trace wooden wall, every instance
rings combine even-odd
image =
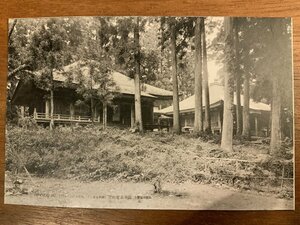
[[[182,224],[204,224],[208,225],[221,224],[227,225],[270,224],[276,225],[291,224],[299,224],[300,218],[299,202],[300,162],[299,150],[300,138],[299,134],[300,73],[300,1],[296,0],[183,0],[172,1],[168,0],[55,0],[0,0],[0,7],[0,224],[126,224],[130,225],[135,224],[141,225],[150,224],[156,225],[161,224],[169,225]],[[54,208],[27,206],[3,205],[4,185],[4,169],[5,155],[4,151],[5,113],[5,98],[7,67],[7,19],[14,17],[80,16],[106,15],[163,15],[192,16],[196,15],[209,16],[257,16],[261,17],[268,16],[274,17],[285,16],[290,16],[294,18],[293,26],[294,30],[294,71],[295,75],[294,84],[295,88],[296,156],[296,211],[246,211],[242,212],[218,211],[187,211],[119,210]]]

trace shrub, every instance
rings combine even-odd
[[[132,133],[128,130],[122,130],[108,126],[105,130],[98,126],[89,126],[57,127],[52,131],[38,126],[32,129],[27,126],[20,127],[16,126],[7,126],[6,151],[6,169],[15,172],[20,172],[25,165],[29,172],[39,176],[49,176],[57,178],[74,178],[84,180],[103,180],[146,181],[153,181],[159,178],[164,182],[182,183],[186,181],[234,184],[247,189],[250,181],[258,186],[270,186],[273,180],[268,178],[282,177],[282,165],[285,164],[285,177],[293,177],[293,160],[281,160],[270,157],[262,157],[251,145],[241,146],[232,153],[225,152],[217,145],[210,142],[204,142],[200,136],[194,137],[190,135],[175,135],[168,133],[158,133],[153,132],[142,135]],[[202,157],[241,159],[252,160],[262,159],[259,163],[252,164],[240,162],[237,168],[235,161],[209,160]],[[236,175],[238,183],[231,181]],[[255,176],[267,179],[254,180]],[[278,182],[273,186],[279,186]]]
[[[28,129],[36,129],[38,125],[37,124],[35,119],[30,117],[22,117],[24,118],[19,118],[18,121],[18,125],[23,128]]]

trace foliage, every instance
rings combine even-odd
[[[285,164],[285,177],[292,177],[293,161],[273,158],[262,153],[267,151],[267,146],[260,146],[251,145],[245,146],[239,145],[235,146],[235,152],[227,153],[219,149],[217,144],[202,141],[192,135],[173,135],[169,133],[159,132],[146,133],[142,136],[138,134],[133,134],[129,130],[110,127],[104,130],[97,126],[87,126],[59,127],[52,132],[44,128],[31,129],[9,126],[7,132],[6,150],[20,157],[17,158],[11,154],[6,155],[7,170],[13,171],[24,164],[30,173],[40,176],[47,176],[59,178],[71,178],[83,180],[94,180],[143,181],[152,181],[159,178],[164,182],[180,183],[190,181],[232,185],[232,179],[236,176],[240,177],[239,185],[245,182],[246,177],[253,179],[253,183],[259,182],[252,177],[264,177],[266,181],[261,188],[266,188],[272,176],[279,178],[282,174],[282,165]],[[209,163],[205,157],[242,159],[259,162],[255,164],[239,162],[239,170],[236,172],[236,162],[224,162],[216,160]],[[199,174],[205,174],[200,181]],[[208,163],[207,169],[204,167]]]
[[[10,106],[10,100],[19,78],[28,77],[31,71],[40,74],[34,78],[37,86],[47,91],[55,88],[52,81],[53,70],[59,70],[64,66],[79,60],[92,71],[88,82],[78,69],[76,75],[81,85],[77,90],[87,100],[93,96],[102,99],[113,99],[112,95],[107,93],[110,88],[99,85],[98,91],[91,88],[93,82],[106,83],[113,87],[108,74],[110,70],[119,70],[132,77],[135,72],[135,61],[138,56],[141,68],[141,81],[152,84],[172,91],[172,85],[170,55],[170,30],[168,24],[173,23],[175,28],[176,38],[177,76],[181,100],[193,94],[194,89],[192,79],[193,75],[194,35],[195,17],[163,17],[159,18],[141,17],[141,22],[139,28],[142,40],[140,45],[134,42],[134,17],[89,17],[75,18],[43,18],[31,20],[23,19],[11,20],[9,26],[11,31],[8,45],[9,49],[8,69],[10,75],[14,71],[20,69],[18,73],[8,77],[8,99],[7,103],[8,118],[12,119],[17,115],[15,108]],[[290,19],[284,18],[234,18],[235,24],[238,28],[238,34],[239,44],[237,48],[240,57],[238,63],[234,63],[236,59],[233,53],[233,48],[225,48],[225,30],[221,20],[210,17],[206,17],[206,23],[207,33],[217,37],[213,40],[208,39],[207,46],[209,57],[217,58],[220,63],[227,64],[230,72],[238,72],[242,80],[245,75],[250,75],[251,85],[251,97],[256,101],[270,103],[272,99],[271,89],[274,78],[279,78],[280,92],[283,104],[282,126],[289,127],[284,130],[284,136],[288,136],[292,123],[292,80],[290,75],[292,71],[291,52],[291,30]],[[227,71],[223,69],[220,73],[221,80]],[[139,49],[141,54],[136,54]]]
[[[237,68],[234,64],[235,56],[228,58],[224,51],[224,37],[225,33],[224,28],[221,28],[218,34],[212,43],[213,57],[221,63],[227,62],[229,66],[229,71],[235,72],[237,69],[242,80],[245,74],[249,74],[251,82],[251,97],[256,101],[264,101],[270,104],[272,97],[271,89],[274,76],[279,76],[281,80],[281,84],[282,90],[280,90],[284,99],[285,107],[291,107],[292,104],[291,99],[291,84],[292,80],[290,75],[292,69],[291,58],[291,33],[290,20],[285,18],[272,19],[270,18],[235,18],[235,26],[238,26],[239,32],[238,36],[239,40],[238,51],[240,57]],[[220,71],[219,76],[222,80],[225,71]]]
[[[63,65],[69,64],[76,59],[78,44],[82,39],[81,31],[82,27],[79,18],[72,17],[74,18],[48,18],[26,19],[15,19],[9,21],[10,29],[10,35],[8,49],[8,66],[7,103],[8,118],[14,119],[14,108],[10,106],[10,102],[18,81],[27,77],[38,69],[40,77],[36,79],[37,83],[43,88],[48,90],[52,86],[48,82],[51,77],[49,68],[59,69]],[[57,65],[51,65],[50,60]]]
[[[103,62],[99,62],[94,60],[88,60],[84,61],[80,61],[69,73],[68,80],[66,85],[73,85],[73,81],[77,83],[76,88],[76,92],[82,96],[85,101],[88,102],[92,99],[98,100],[103,103],[111,104],[113,99],[115,98],[117,94],[118,88],[115,83],[111,76],[111,72],[107,66]]]
[[[36,80],[37,84],[42,88],[46,90],[51,89],[51,67],[58,70],[67,65],[79,60],[90,59],[96,60],[99,57],[107,62],[109,68],[115,70],[119,70],[132,77],[134,73],[134,58],[137,48],[134,43],[133,38],[133,32],[134,22],[133,17],[102,17],[80,18],[74,17],[72,18],[44,18],[33,20],[27,20],[19,19],[12,33],[11,41],[9,47],[9,70],[11,71],[23,65],[27,66],[23,70],[32,71],[39,71],[40,76]],[[166,28],[163,32],[165,39],[163,44],[164,52],[164,74],[159,73],[160,61],[160,51],[156,46],[159,41],[159,37],[155,32],[155,28],[159,28],[157,20],[149,17],[141,17],[140,30],[142,42],[141,43],[140,59],[141,71],[141,81],[147,83],[153,84],[172,91],[170,75],[170,64],[167,59],[169,54],[168,46],[169,32]],[[183,93],[182,98],[192,94],[193,87],[192,83],[186,81],[192,76],[193,66],[189,63],[192,56],[189,44],[193,33],[193,18],[186,17],[182,18],[176,18],[178,37],[177,49],[178,59],[179,85]],[[11,83],[13,92],[16,79]],[[18,77],[22,74],[27,75],[29,73],[18,73]],[[52,50],[48,47],[53,46]],[[102,52],[99,54],[99,48]]]
[[[33,34],[32,39],[29,46],[29,52],[31,60],[31,66],[33,70],[38,71],[39,76],[35,76],[35,82],[39,88],[43,89],[47,91],[53,90],[54,86],[53,81],[53,73],[54,69],[59,70],[63,65],[63,60],[62,53],[64,49],[65,44],[65,36],[66,32],[62,25],[62,21],[54,19],[49,19],[46,23],[40,26]]]
[[[28,117],[22,117],[24,118],[19,118],[18,121],[18,126],[19,126],[25,129],[37,129],[38,127],[38,125],[35,119]]]

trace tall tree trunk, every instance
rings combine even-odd
[[[160,73],[162,79],[163,76],[163,62],[164,56],[163,58],[164,52],[164,31],[165,17],[161,17],[160,20],[161,37],[161,47],[160,51],[161,49],[160,64]]]
[[[134,104],[131,104],[131,128],[133,129],[135,126],[135,108]]]
[[[203,122],[202,113],[203,104],[202,101],[202,57],[201,36],[201,25],[203,19],[199,17],[196,19],[195,32],[195,69],[194,73],[195,77],[195,109],[194,128],[194,132],[199,132],[203,131],[203,125],[202,120]]]
[[[233,79],[232,75],[228,72],[226,72],[225,77],[224,98],[223,122],[222,131],[221,148],[227,151],[232,151],[233,128],[233,86],[232,88]]]
[[[237,127],[236,128],[236,135],[239,136],[242,134],[242,119],[241,100],[241,76],[239,67],[240,63],[239,48],[239,38],[238,34],[239,30],[238,26],[238,20],[236,17],[234,25],[234,44],[235,64],[235,71],[236,91],[236,123]]]
[[[50,130],[53,130],[54,126],[54,120],[53,116],[54,112],[54,90],[53,75],[53,69],[51,69],[51,83],[50,98],[50,125],[49,123]]]
[[[54,120],[53,116],[54,112],[54,97],[53,90],[50,90],[50,123],[49,127],[50,125],[50,130],[53,130],[54,126]]]
[[[134,77],[135,89],[135,121],[136,125],[141,133],[143,132],[142,114],[141,107],[141,96],[140,77],[140,56],[139,37],[139,17],[136,17],[136,22],[134,30],[134,34],[135,52],[135,73]]]
[[[94,106],[94,101],[92,97],[90,101],[91,107],[90,105],[91,109],[91,118],[93,125],[94,123],[94,113],[95,115]]]
[[[239,136],[242,134],[242,116],[241,99],[241,85],[240,78],[238,77],[236,77],[236,126],[237,124],[236,131],[236,135]]]
[[[232,151],[233,127],[233,77],[227,68],[224,79],[225,84],[224,91],[224,103],[223,118],[222,135],[221,144],[221,148],[225,150],[226,151]],[[228,17],[225,17],[224,22],[225,27],[226,39],[225,48],[228,48],[227,49],[232,47],[232,19]]]
[[[106,128],[107,124],[107,103],[105,102],[103,102],[103,119],[102,124],[103,122],[103,128]]]
[[[270,149],[270,153],[271,155],[275,155],[279,153],[280,152],[281,144],[281,120],[280,122],[281,116],[281,97],[280,93],[279,81],[278,76],[277,78],[276,75],[273,78],[272,91],[272,95],[271,116],[271,136]]]
[[[272,92],[271,115],[271,130],[270,153],[272,155],[281,155],[282,135],[281,117],[282,115],[282,106],[285,102],[282,102],[283,86],[284,82],[283,79],[288,79],[281,74],[277,71],[272,70],[271,74],[272,82]],[[291,43],[289,40],[283,48],[282,46],[282,37],[281,39],[283,33],[287,32],[287,24],[285,19],[274,19],[274,23],[270,24],[270,28],[272,32],[272,43],[276,46],[274,49],[275,52],[273,57],[275,57],[282,54],[282,49],[288,47],[288,42]],[[288,66],[287,61],[283,60],[283,64],[280,65],[287,68]],[[286,72],[292,72],[287,70],[283,70]]]
[[[250,138],[250,122],[249,111],[250,93],[250,85],[249,83],[250,75],[247,73],[244,78],[244,85],[243,106],[243,130],[242,134],[245,138],[249,140]]]
[[[209,134],[211,133],[211,125],[210,106],[209,85],[208,76],[207,57],[206,37],[205,30],[205,20],[203,17],[202,22],[202,34],[203,52],[203,82],[204,94],[205,110],[204,129],[205,132]]]
[[[169,24],[171,39],[170,41],[171,57],[172,75],[173,91],[173,132],[179,134],[180,134],[180,124],[179,105],[178,85],[177,74],[177,66],[176,47],[176,38],[175,23],[174,18],[170,18],[169,20]]]

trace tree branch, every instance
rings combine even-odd
[[[10,73],[9,71],[8,78],[9,79],[13,76],[18,72],[27,68],[28,68],[28,65],[26,64],[22,64],[24,65],[21,65],[12,71]]]
[[[17,20],[16,18],[13,22],[13,23],[10,29],[9,28],[8,39],[8,44],[10,42],[11,38],[11,36],[16,25],[17,21]]]
[[[25,70],[23,71],[31,75],[36,76],[37,74],[29,70]]]

